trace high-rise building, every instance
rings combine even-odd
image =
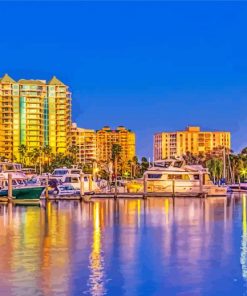
[[[19,146],[24,145],[30,151],[35,148],[39,148],[49,145],[54,153],[66,153],[67,148],[70,144],[71,110],[71,95],[67,86],[54,76],[48,83],[44,80],[28,80],[22,79],[18,81],[14,80],[6,74],[0,81],[0,155],[11,160],[20,160]]]
[[[112,153],[112,145],[114,144],[118,144],[122,147],[121,154],[121,159],[124,161],[132,160],[135,155],[136,155],[135,146],[135,133],[128,129],[122,126],[120,126],[115,130],[111,130],[110,127],[106,126],[100,130],[96,131],[97,137],[97,160],[102,161],[108,161],[111,159]]]
[[[78,149],[77,156],[76,154],[77,163],[86,164],[86,163],[90,163],[92,164],[96,159],[96,134],[95,130],[90,129],[86,129],[77,127],[76,123],[72,123],[71,134],[71,142],[72,146],[76,146]]]
[[[6,74],[3,78],[0,79],[0,156],[5,157],[9,159],[13,159],[14,146],[13,144],[17,141],[19,145],[19,142],[20,133],[19,128],[19,123],[20,119],[19,114],[19,85],[10,77]]]
[[[220,147],[231,148],[231,137],[230,132],[216,131],[201,131],[199,127],[189,126],[185,131],[167,132],[156,133],[154,136],[154,141],[153,145],[154,153],[154,160],[159,160],[166,159],[172,157],[180,157],[188,152],[197,155],[200,153],[206,154],[212,152],[216,148]]]

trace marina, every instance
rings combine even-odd
[[[18,203],[31,203],[38,202],[42,199],[49,200],[79,200],[81,199],[88,200],[92,198],[130,198],[165,197],[201,197],[226,196],[229,188],[231,187],[215,185],[211,180],[208,170],[200,165],[186,165],[183,160],[165,160],[156,162],[144,172],[143,177],[138,179],[126,180],[117,179],[112,183],[103,179],[95,180],[91,174],[84,174],[82,170],[77,168],[67,169],[66,167],[55,169],[52,174],[39,175],[35,174],[31,176],[26,175],[21,166],[13,163],[4,163],[0,164],[1,169],[0,180],[1,184],[0,195],[2,201]]]

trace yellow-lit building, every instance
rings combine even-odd
[[[14,145],[13,144],[17,140],[19,143],[19,120],[20,122],[19,115],[19,85],[10,77],[6,74],[0,80],[0,156],[5,157],[9,159],[13,158]]]
[[[172,157],[180,157],[188,152],[197,155],[200,153],[205,154],[209,153],[216,148],[220,147],[231,148],[231,137],[230,132],[218,131],[201,131],[200,127],[195,126],[189,126],[185,131],[167,132],[156,133],[154,136],[153,148],[154,152],[154,160],[158,160],[165,159]]]
[[[0,156],[6,157],[10,160],[20,160],[19,149],[20,145],[26,145],[27,152],[31,151],[35,148],[40,148],[47,145],[51,147],[53,153],[66,153],[67,148],[70,144],[71,110],[71,95],[67,86],[54,76],[48,83],[44,80],[29,80],[23,79],[16,81],[6,74],[0,80]]]
[[[96,134],[95,130],[90,129],[86,129],[77,127],[76,123],[72,123],[71,134],[71,144],[74,146],[78,147],[77,158],[77,163],[85,164],[86,163],[94,163],[92,162],[96,160]]]
[[[105,126],[100,130],[96,131],[97,143],[97,160],[100,161],[108,161],[111,159],[112,155],[112,145],[114,144],[118,144],[122,147],[120,158],[121,156],[122,161],[125,161],[132,160],[135,155],[136,155],[135,140],[135,133],[128,129],[122,126],[117,127],[116,131],[109,128],[111,127]]]

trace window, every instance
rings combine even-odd
[[[79,181],[77,177],[66,177],[65,179],[65,183],[78,183]]]
[[[55,176],[62,176],[67,174],[68,172],[68,170],[55,170],[52,175]]]
[[[80,174],[80,170],[71,170],[71,174]]]
[[[168,180],[177,179],[175,180],[179,179],[182,179],[182,175],[168,175]]]
[[[177,180],[190,180],[189,175],[187,174],[170,174],[172,175],[168,175],[168,180],[174,180],[172,179]]]
[[[163,174],[148,174],[148,178],[151,179],[160,179],[162,175]]]

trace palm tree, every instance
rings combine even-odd
[[[48,166],[50,165],[50,161],[52,152],[52,148],[48,145],[45,145],[42,149],[42,151],[47,159],[48,159]]]
[[[223,170],[223,165],[222,160],[215,158],[211,158],[213,159],[209,159],[206,163],[207,168],[208,168],[210,173],[213,177],[214,183],[219,180],[222,176]]]
[[[37,162],[40,155],[40,150],[38,148],[34,148],[32,151],[28,152],[28,156],[31,163],[33,163],[35,167],[35,172],[37,168]]]
[[[68,152],[69,152],[73,160],[74,165],[76,162],[77,155],[79,151],[79,150],[78,146],[74,145],[73,145],[68,148]]]
[[[25,165],[25,160],[27,152],[27,148],[26,145],[22,144],[21,144],[18,149],[18,151],[20,154],[20,159],[21,163]]]
[[[236,155],[234,154],[230,154],[229,157],[229,169],[231,170],[232,174],[232,178],[231,182],[234,183],[237,181],[239,176],[240,172],[244,165],[243,163],[243,159],[242,159],[240,154]]]
[[[146,157],[142,157],[141,160],[141,174],[143,175],[146,170],[148,169],[149,165],[149,163]]]
[[[186,164],[190,165],[195,164],[198,162],[197,157],[190,152],[188,150],[184,156],[183,154],[183,158]]]
[[[242,149],[241,154],[247,155],[247,147],[246,147]]]
[[[131,166],[132,164],[131,168],[132,176],[135,178],[138,165],[139,165],[138,161],[138,157],[136,156],[134,156],[131,162]],[[132,170],[133,167],[133,172]]]
[[[117,171],[118,164],[118,160],[119,160],[122,149],[121,145],[117,144],[113,144],[112,147],[112,159],[114,163],[114,171],[115,177],[117,177],[118,169]]]

